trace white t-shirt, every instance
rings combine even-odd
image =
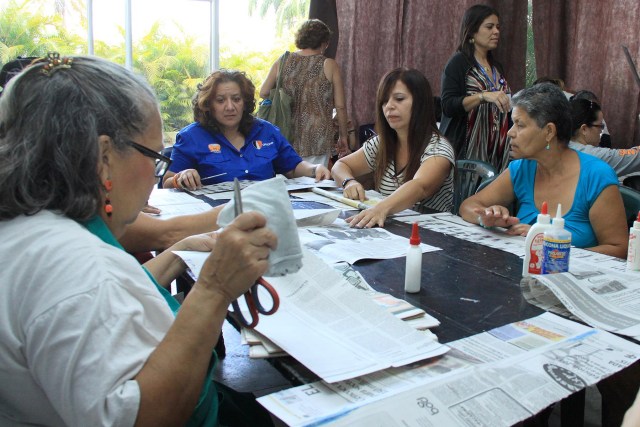
[[[416,204],[416,209],[425,208],[429,208],[444,212],[451,212],[453,205],[455,157],[454,150],[446,138],[434,134],[431,139],[420,158],[420,164],[424,163],[428,158],[436,156],[446,158],[452,165],[451,171],[440,188],[434,195],[427,199],[421,201]],[[394,162],[392,160],[386,167],[377,191],[386,196],[390,195],[405,182],[405,170],[397,173]],[[374,171],[376,167],[376,158],[380,143],[377,135],[367,140],[363,145],[363,149],[367,163],[371,171]]]
[[[94,426],[105,425],[129,426],[134,424],[139,407],[140,393],[138,383],[132,379],[164,336],[175,319],[167,303],[135,259],[126,253],[103,242],[79,224],[65,217],[45,211],[30,217],[18,217],[9,221],[0,221],[0,382],[0,425]]]

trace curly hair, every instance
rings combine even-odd
[[[328,43],[332,33],[328,26],[320,20],[316,19],[311,19],[306,21],[301,25],[296,33],[295,42],[296,47],[300,49],[310,48],[311,49],[317,49],[324,43]]]
[[[205,79],[202,83],[198,84],[196,93],[192,101],[194,120],[198,122],[205,128],[217,133],[221,132],[219,124],[212,113],[211,105],[216,93],[218,85],[229,82],[234,82],[239,86],[244,103],[242,116],[239,127],[239,131],[246,136],[251,128],[254,121],[252,113],[255,109],[256,104],[255,99],[255,86],[247,76],[245,72],[235,70],[221,69],[214,72]]]

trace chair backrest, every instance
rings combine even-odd
[[[482,161],[474,160],[464,160],[456,160],[456,165],[454,191],[454,213],[458,215],[460,205],[463,200],[476,193],[480,185],[486,181],[495,179],[497,172],[491,164]]]
[[[633,226],[633,222],[637,219],[638,213],[640,210],[640,192],[632,188],[623,185],[619,186],[621,195],[623,200],[628,226],[631,227]]]
[[[374,129],[374,124],[364,124],[360,126],[359,125],[358,134],[358,139],[360,143],[361,147],[365,141],[374,136],[377,135]]]
[[[171,157],[172,149],[173,151],[173,146],[169,146],[162,149],[162,155],[166,156],[167,157]],[[158,184],[158,188],[161,189],[163,188],[163,182],[164,176],[162,176],[159,180]]]

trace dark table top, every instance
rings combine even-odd
[[[439,327],[431,329],[438,337],[440,342],[445,343],[479,333],[506,324],[538,315],[542,310],[526,302],[519,288],[521,276],[522,260],[515,255],[475,243],[420,228],[421,242],[438,247],[443,250],[423,254],[422,283],[420,292],[415,294],[404,293],[405,257],[385,260],[358,261],[354,266],[374,289],[406,300],[416,306],[422,308],[441,322]],[[243,374],[225,378],[226,384],[240,391],[252,391],[263,395],[265,370],[269,372],[270,392],[275,384],[284,388],[318,380],[316,376],[292,357],[269,359],[270,366],[266,367],[264,360],[256,360],[254,365],[243,363]],[[392,233],[406,237],[410,235],[411,227],[407,224],[392,220],[386,223],[385,228]],[[231,353],[232,357],[247,357],[248,351],[244,345],[239,354]],[[228,365],[228,371],[234,368],[224,359],[222,365],[223,370]],[[253,369],[260,374],[256,377],[246,369]],[[225,342],[228,334],[225,330]]]

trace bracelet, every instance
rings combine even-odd
[[[485,102],[484,93],[485,92],[480,92],[479,94],[479,98],[481,103],[484,102]]]
[[[317,171],[318,165],[315,165],[312,169],[311,177],[314,178],[316,177],[316,173]]]
[[[173,188],[179,189],[182,188],[178,183],[178,175],[176,174],[175,176],[174,174],[172,178],[173,182]]]
[[[341,185],[343,189],[344,189],[347,183],[351,181],[355,181],[356,179],[352,177],[351,178],[347,178],[343,180]]]
[[[482,220],[482,218],[479,214],[477,218],[478,222],[478,225],[485,229],[493,229],[493,227],[486,226]]]

